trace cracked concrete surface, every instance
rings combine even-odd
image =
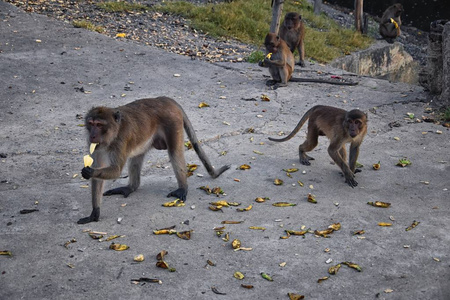
[[[450,295],[449,211],[449,130],[433,123],[418,123],[405,120],[406,113],[413,113],[420,118],[428,105],[421,87],[354,76],[324,66],[308,64],[306,69],[296,70],[296,77],[308,72],[349,76],[361,83],[354,87],[291,83],[289,87],[272,91],[265,87],[268,71],[246,63],[208,64],[134,43],[115,40],[34,14],[27,14],[8,4],[0,1],[0,123],[0,152],[7,156],[0,161],[0,250],[12,250],[13,257],[0,256],[0,299],[118,298],[139,299],[287,299],[287,292],[302,294],[309,299],[448,299]],[[183,105],[214,166],[232,163],[232,168],[213,181],[201,166],[189,180],[190,189],[185,207],[164,209],[165,195],[177,185],[165,151],[152,151],[147,155],[140,188],[128,198],[108,197],[103,200],[101,222],[80,226],[75,222],[90,213],[90,190],[82,187],[90,183],[79,178],[83,155],[87,152],[85,133],[77,116],[98,105],[117,106],[143,97],[170,96]],[[310,154],[317,159],[308,167],[299,165],[297,148],[305,136],[304,128],[291,141],[276,144],[268,141],[269,136],[290,132],[306,110],[316,104],[337,106],[345,109],[360,108],[369,114],[369,132],[362,146],[359,162],[365,166],[356,176],[359,185],[354,190],[347,186],[328,156],[326,139],[320,139],[318,147]],[[285,229],[299,230],[303,227],[322,230],[339,221],[343,227],[328,238],[320,238],[310,234],[281,239]],[[117,242],[129,245],[129,250],[118,252],[108,249],[110,242],[99,242],[90,238],[84,229],[123,235]],[[241,220],[241,224],[224,226],[232,239],[240,239],[244,247],[252,247],[252,251],[233,251],[230,244],[217,237],[214,230],[224,220]],[[242,202],[241,207],[254,206],[248,213],[226,208],[222,213],[208,210],[209,201],[224,200]],[[190,241],[167,235],[153,236],[152,230],[173,225],[179,230],[194,230]],[[327,274],[329,266],[349,260],[362,266],[362,273],[343,266],[336,276]],[[172,273],[155,267],[157,252],[168,250],[167,262],[177,270]],[[206,194],[197,188],[204,185],[219,186],[228,194],[219,198]],[[131,279],[141,277],[158,278],[163,283],[132,284]],[[389,201],[393,205],[386,209],[369,206],[368,201]],[[402,156],[411,159],[412,166],[401,168],[394,165]],[[281,208],[270,205],[279,201],[293,202],[298,206]],[[193,151],[186,151],[188,163],[200,163]],[[128,179],[122,178],[107,183],[106,188],[124,184]],[[289,178],[282,169],[293,167],[301,169]],[[141,263],[134,263],[132,258],[141,252],[147,258]],[[307,193],[316,195],[317,204],[307,203]],[[421,223],[414,230],[404,231],[415,219]],[[271,283],[261,277],[260,272],[267,272],[275,280]],[[355,230],[366,230],[362,240],[352,234]],[[232,276],[237,270],[246,276],[241,282]],[[39,208],[32,214],[20,214],[20,209]],[[254,203],[255,197],[270,197],[265,203]],[[273,185],[274,178],[284,179],[284,186]],[[248,163],[252,168],[244,172],[236,168]],[[251,230],[248,226],[264,226],[266,231]],[[378,222],[392,222],[392,227],[379,227]],[[382,169],[375,171],[370,166],[379,161]],[[211,107],[198,109],[199,102],[207,102]],[[64,243],[74,238],[78,241],[65,248]],[[243,289],[240,284],[252,284],[254,289]],[[270,98],[269,102],[260,101],[262,93]],[[318,283],[318,278],[329,276],[328,280]],[[212,287],[227,295],[214,294]],[[213,261],[217,266],[207,266],[207,260]],[[401,127],[389,127],[395,121]]]

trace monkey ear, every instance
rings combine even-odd
[[[113,115],[114,119],[117,123],[119,123],[121,119],[121,115],[120,111],[116,111]]]

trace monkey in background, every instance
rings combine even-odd
[[[291,78],[294,68],[294,57],[292,53],[284,40],[274,33],[268,33],[265,38],[264,44],[266,49],[266,55],[267,55],[263,61],[259,63],[260,66],[269,68],[269,72],[272,76],[272,80],[269,80],[265,83],[269,86],[273,86],[274,89],[287,86],[287,83]]]
[[[356,170],[356,164],[359,154],[359,149],[367,132],[367,115],[358,109],[347,111],[335,107],[318,105],[313,107],[305,113],[292,132],[286,137],[279,139],[269,138],[270,141],[281,142],[291,140],[309,118],[306,141],[299,146],[299,155],[300,163],[304,165],[310,165],[310,160],[315,160],[305,153],[311,151],[318,145],[318,136],[326,136],[330,141],[328,152],[333,161],[341,168],[347,184],[354,189],[358,184],[354,178]],[[346,143],[350,143],[349,164],[346,163],[347,152],[345,147]]]
[[[304,23],[300,14],[294,12],[290,12],[286,14],[279,33],[280,38],[284,40],[293,54],[296,48],[299,54],[299,61],[297,64],[304,68],[305,64],[304,62],[305,56],[304,45],[305,27]]]
[[[231,167],[227,165],[215,170],[199,143],[192,125],[181,106],[172,99],[164,97],[137,100],[118,108],[96,107],[90,110],[86,116],[85,123],[89,136],[89,143],[99,143],[92,155],[94,162],[93,166],[83,168],[81,173],[84,179],[92,179],[92,203],[93,209],[91,215],[79,220],[77,224],[84,224],[99,220],[104,181],[119,177],[128,158],[129,180],[129,185],[106,191],[103,195],[122,194],[125,198],[140,186],[140,175],[145,153],[152,148],[159,150],[167,149],[169,156],[178,184],[178,189],[169,193],[168,197],[172,196],[185,201],[187,194],[187,173],[184,152],[184,130],[185,130],[197,154],[210,175],[215,179]]]
[[[399,36],[400,36],[401,32],[400,28],[401,24],[401,13],[403,12],[403,8],[402,4],[398,3],[387,8],[383,14],[380,22],[379,31],[380,35],[390,43],[393,43],[393,40]]]

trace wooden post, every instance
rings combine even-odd
[[[284,0],[273,0],[272,3],[273,4],[272,9],[272,20],[270,28],[270,32],[273,33],[278,34],[283,6]]]
[[[363,0],[355,0],[355,13],[354,11],[355,19],[355,28],[358,32],[362,33],[363,29]]]
[[[321,12],[321,10],[322,0],[315,0],[314,3],[314,13],[315,15],[319,15]]]

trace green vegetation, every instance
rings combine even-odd
[[[270,4],[272,0],[235,0],[229,3],[211,4],[199,6],[183,1],[166,2],[156,7],[157,11],[180,15],[190,20],[192,27],[215,37],[233,38],[248,43],[261,46],[265,36],[269,31],[272,13]],[[343,28],[325,15],[314,15],[312,6],[304,0],[284,1],[283,14],[292,11],[299,12],[306,23],[305,44],[306,57],[309,57],[320,62],[329,62],[335,58],[356,50],[367,48],[374,40],[348,29]],[[250,57],[248,61],[253,61],[254,57]],[[253,54],[258,56],[263,54]]]
[[[77,28],[82,28],[87,29],[91,31],[95,31],[99,33],[101,33],[105,31],[105,29],[101,26],[94,25],[94,24],[88,21],[84,20],[79,20],[77,21],[73,21],[73,26]]]
[[[446,107],[448,108],[445,108],[442,114],[442,117],[444,121],[450,121],[450,107]]]
[[[100,8],[106,11],[107,12],[122,12],[139,11],[143,11],[148,10],[148,7],[145,5],[137,3],[131,3],[123,1],[110,1],[106,2],[102,2],[96,5]]]

